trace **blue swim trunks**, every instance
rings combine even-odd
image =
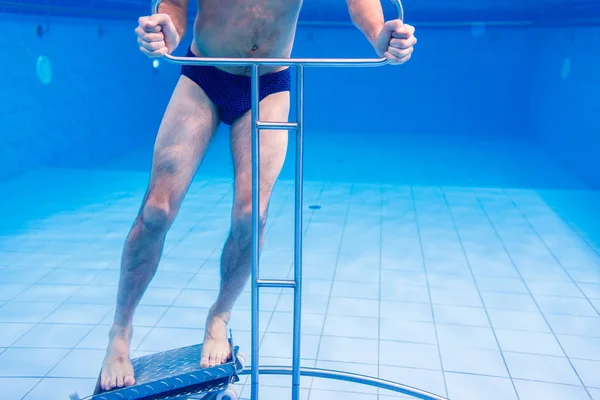
[[[203,89],[207,95],[220,109],[221,121],[229,126],[251,108],[251,77],[231,74],[211,66],[199,66],[183,65],[181,73],[193,81]],[[281,71],[260,76],[259,81],[260,90],[259,94],[260,100],[274,93],[290,91],[291,85],[291,70],[287,68]],[[186,56],[195,57],[190,48]]]

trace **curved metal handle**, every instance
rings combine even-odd
[[[176,57],[168,54],[162,57],[173,64],[224,66],[247,66],[256,65],[283,66],[295,66],[299,65],[310,66],[335,66],[339,67],[368,66],[382,66],[388,64],[386,57],[378,58],[229,58],[207,57]],[[396,7],[399,19],[404,22],[404,12],[401,0],[391,0]],[[158,13],[161,0],[152,0],[152,14]]]

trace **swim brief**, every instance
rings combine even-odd
[[[251,77],[231,74],[212,66],[201,66],[183,65],[180,73],[193,81],[204,90],[207,95],[220,109],[221,121],[229,126],[251,108]],[[291,84],[291,73],[289,67],[284,70],[259,76],[259,99],[261,100],[271,94],[290,90]],[[196,57],[190,48],[187,53],[186,57]]]

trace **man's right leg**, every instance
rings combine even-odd
[[[118,387],[130,386],[134,384],[133,370],[130,359],[130,345],[134,312],[157,269],[167,232],[173,222],[193,178],[219,123],[218,110],[198,85],[185,76],[181,76],[166,111],[156,139],[150,182],[141,207],[124,246],[114,322],[109,334],[109,342],[101,374],[101,389],[108,390]]]

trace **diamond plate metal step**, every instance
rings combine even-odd
[[[237,373],[243,369],[243,357],[239,352],[239,348],[233,345],[232,339],[229,339],[232,350],[232,358],[225,364],[204,369],[200,368],[200,361],[202,349],[201,344],[180,348],[132,359],[136,384],[130,387],[106,391],[100,389],[100,376],[97,382],[94,394],[81,400],[151,400],[184,399],[192,396],[196,399],[210,400],[218,393],[227,389],[229,385],[239,381]],[[80,399],[75,392],[70,396],[72,400]]]

